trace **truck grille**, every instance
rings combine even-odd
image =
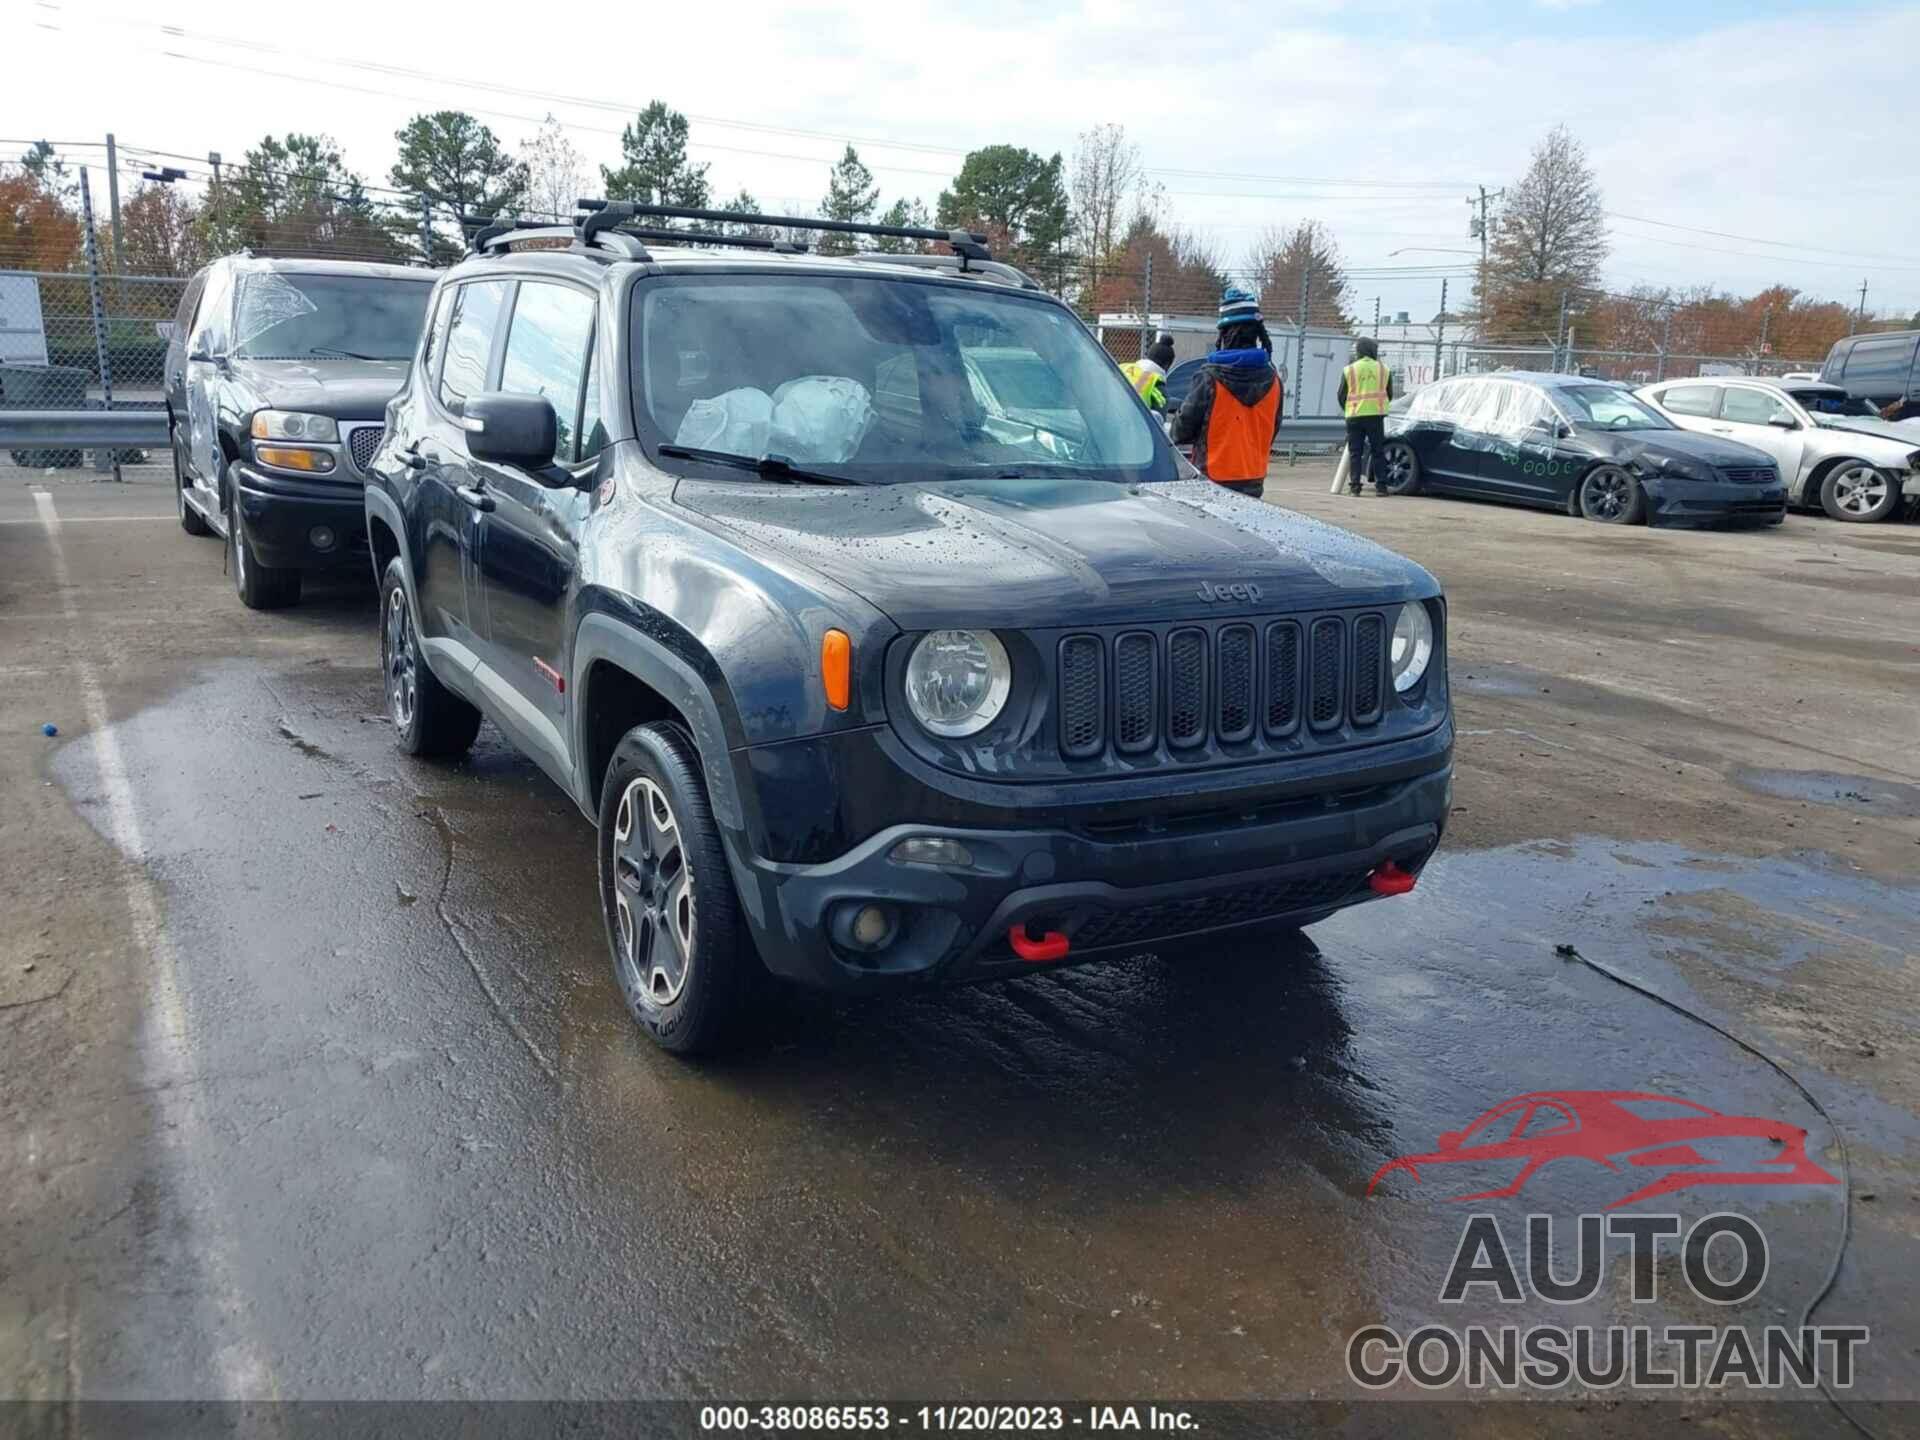
[[[1778,471],[1770,467],[1754,467],[1750,468],[1723,468],[1720,472],[1724,479],[1732,483],[1745,484],[1768,484],[1778,479]]]
[[[348,441],[353,468],[364,475],[368,465],[384,436],[384,427],[379,425],[366,425],[349,432]]]
[[[1175,624],[1155,631],[1139,627],[1114,634],[1074,633],[1059,639],[1056,670],[1056,707],[1060,753],[1069,760],[1090,759],[1111,750],[1123,756],[1141,756],[1162,747],[1177,753],[1214,741],[1230,745],[1291,738],[1304,727],[1315,740],[1337,739],[1335,732],[1379,723],[1387,695],[1386,616],[1368,611],[1359,615]]]

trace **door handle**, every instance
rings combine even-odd
[[[477,511],[490,512],[495,509],[495,500],[481,488],[473,486],[459,486],[455,492],[462,500]]]

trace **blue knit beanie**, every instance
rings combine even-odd
[[[1256,299],[1253,295],[1237,287],[1229,286],[1224,291],[1219,306],[1218,329],[1223,330],[1235,325],[1262,322],[1263,318]]]

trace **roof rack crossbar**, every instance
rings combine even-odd
[[[1007,263],[989,260],[968,262],[968,257],[949,255],[859,251],[852,258],[858,261],[888,263],[935,269],[958,270],[963,273],[984,276],[1028,290],[1040,290],[1045,288],[1023,271]]]
[[[818,218],[739,213],[701,208],[617,202],[585,198],[577,200],[577,207],[596,219],[613,208],[624,211],[623,219],[640,216],[704,221],[713,223],[749,225],[940,242],[950,245],[964,260],[991,260],[985,234],[956,229],[944,230],[927,227],[896,226],[864,221],[842,221]]]

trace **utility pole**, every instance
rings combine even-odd
[[[102,409],[113,409],[112,384],[106,318],[102,295],[97,241],[87,168],[82,165],[78,171],[84,231],[84,252],[88,270],[90,306],[95,340],[96,359],[102,390]],[[116,481],[122,479],[118,451],[109,448],[96,454],[95,467],[99,470],[111,470]]]
[[[1307,315],[1310,299],[1310,271],[1303,259],[1299,299],[1299,311],[1296,340],[1296,356],[1293,377],[1293,413],[1296,418],[1300,417],[1304,384],[1304,363]]]
[[[1673,308],[1670,303],[1665,310],[1663,318],[1661,338],[1655,380],[1664,380],[1668,355],[1670,348],[1670,340],[1673,312]]]
[[[214,221],[214,229],[217,235],[220,229],[222,192],[221,171],[222,160],[219,152],[213,151],[207,156],[212,173],[212,181],[210,198]]]
[[[1850,328],[1850,334],[1855,332],[1859,327],[1864,325],[1864,314],[1868,285],[1864,278],[1860,291],[1860,301],[1854,324]]]
[[[1489,207],[1491,202],[1504,198],[1504,189],[1490,194],[1484,185],[1479,185],[1477,197],[1467,197],[1467,204],[1478,207],[1478,214],[1470,223],[1470,237],[1479,239],[1480,257],[1477,284],[1476,303],[1484,315],[1486,305],[1486,273],[1487,269],[1490,225]]]
[[[1153,262],[1153,254],[1149,247],[1146,256],[1141,336],[1139,346],[1140,358],[1144,360],[1151,341],[1151,330]]]
[[[424,263],[430,267],[433,263],[431,200],[423,193],[420,197],[421,215],[421,235]]]
[[[1435,321],[1434,377],[1436,381],[1442,377],[1442,351],[1447,313],[1447,281],[1443,276],[1440,297],[1440,309]]]
[[[1771,312],[1771,307],[1763,310],[1757,354],[1757,358],[1764,358],[1769,354],[1768,335]]]
[[[1380,333],[1381,317],[1381,297],[1377,296],[1374,299],[1373,334],[1373,338],[1377,341]]]
[[[117,272],[124,273],[124,245],[118,177],[117,152],[115,138],[111,132],[106,137],[106,163],[108,170],[111,233],[113,240],[113,267]]]
[[[1556,334],[1554,373],[1562,373],[1566,364],[1568,291],[1563,289],[1560,297],[1559,316]]]

